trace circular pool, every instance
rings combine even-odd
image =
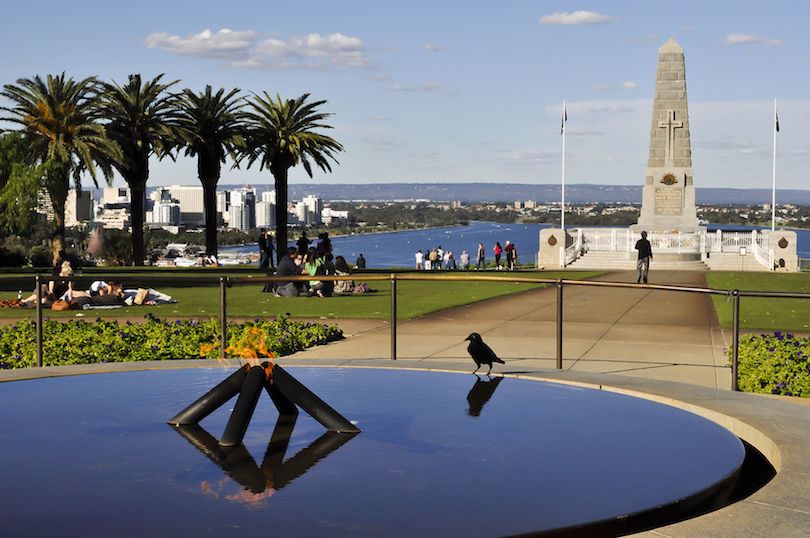
[[[0,405],[5,412],[0,437],[0,499],[4,536],[117,536],[149,537],[174,536],[505,536],[529,534],[582,536],[634,522],[638,529],[677,519],[679,511],[723,494],[746,456],[741,441],[719,425],[679,409],[615,393],[523,379],[479,377],[467,374],[385,369],[291,367],[286,370],[361,430],[359,434],[331,434],[303,412],[295,422],[281,421],[268,395],[262,394],[242,446],[226,450],[217,446],[235,399],[193,427],[174,428],[165,422],[231,373],[234,369],[214,368],[109,373],[0,383]]]

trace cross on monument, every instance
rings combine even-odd
[[[667,129],[666,134],[665,165],[670,167],[673,166],[674,160],[675,135],[674,128],[683,128],[683,121],[675,121],[675,110],[668,110],[667,119],[666,121],[659,121],[658,128]]]

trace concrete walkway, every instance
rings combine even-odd
[[[563,296],[563,369],[572,371],[619,374],[644,378],[674,381],[715,388],[729,389],[731,380],[723,332],[718,326],[711,295],[672,291],[565,285]],[[477,332],[507,364],[495,366],[494,372],[507,374],[527,367],[556,368],[556,334],[557,292],[555,286],[507,296],[443,311],[407,321],[400,321],[397,326],[397,360],[420,361],[443,360],[474,366],[467,352],[465,338],[472,332]],[[337,325],[349,336],[348,340],[298,353],[295,358],[383,359],[392,356],[389,323],[379,320],[337,320]],[[705,272],[660,271],[652,273],[651,283],[706,288]],[[597,278],[602,281],[635,283],[635,272],[614,272]]]

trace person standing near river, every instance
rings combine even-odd
[[[482,243],[479,243],[478,247],[477,258],[477,262],[476,271],[483,270],[480,268],[486,269],[485,256],[485,249]]]
[[[302,231],[301,236],[296,243],[298,252],[302,254],[302,255],[306,255],[308,251],[309,246],[312,242],[312,240],[307,238],[305,231]]]
[[[516,250],[513,244],[508,240],[505,247],[506,257],[506,264],[507,270],[513,271],[515,267]]]
[[[503,250],[499,242],[496,242],[496,244],[493,250],[494,250],[495,256],[496,270],[500,270],[501,269],[500,260]]]
[[[421,249],[416,253],[415,258],[416,268],[417,270],[421,270],[423,265],[423,254]]]

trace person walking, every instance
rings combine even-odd
[[[635,249],[638,250],[637,273],[638,278],[636,282],[641,283],[642,281],[646,284],[648,281],[648,275],[650,262],[653,260],[651,245],[647,238],[647,231],[641,231],[641,239],[638,240],[635,245]]]
[[[481,268],[486,269],[485,256],[485,249],[482,243],[479,243],[478,247],[477,258],[477,262],[476,271],[481,270]]]

